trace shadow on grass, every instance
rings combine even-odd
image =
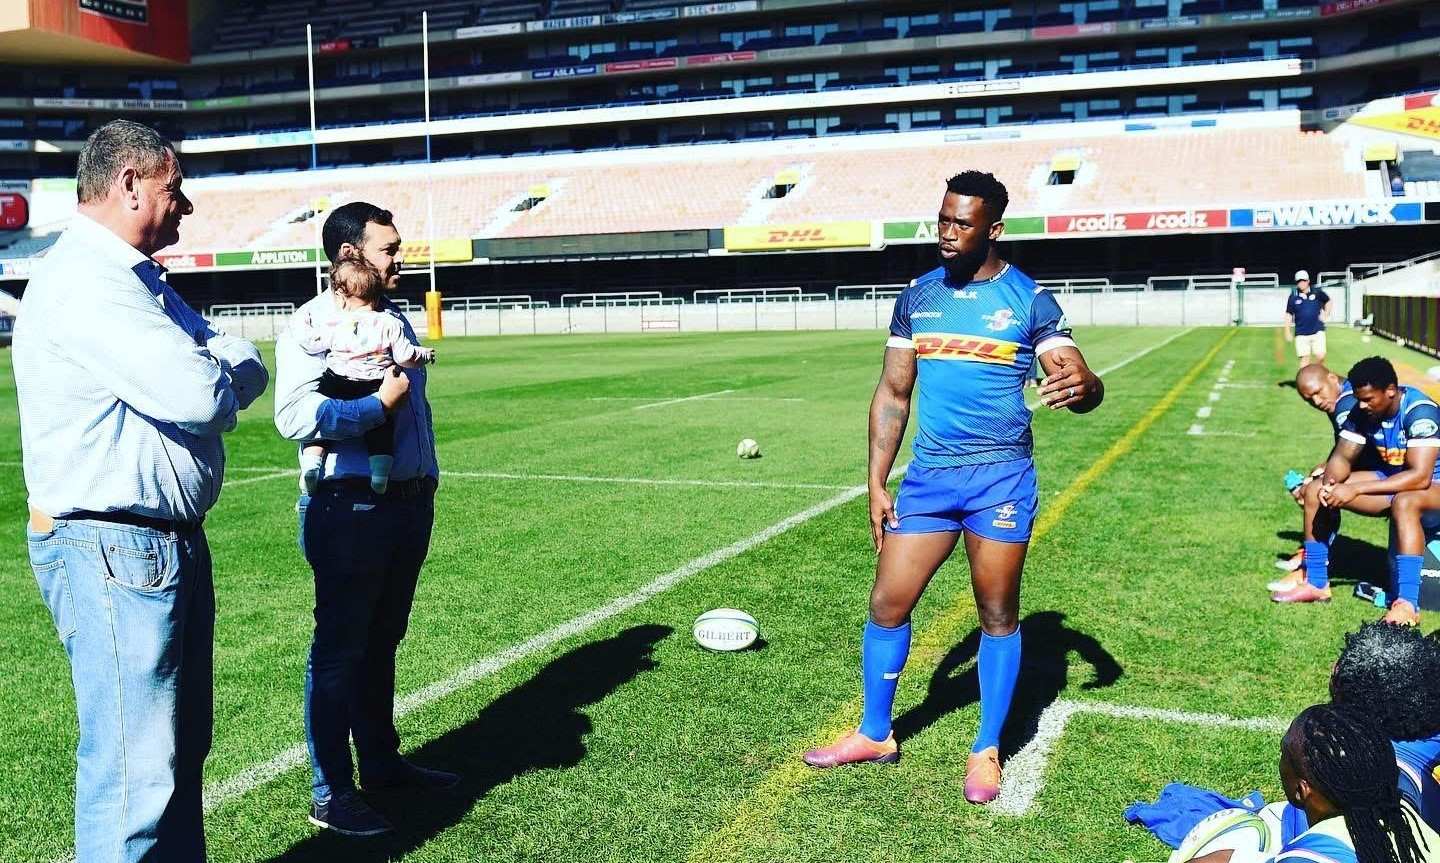
[[[653,625],[635,626],[605,640],[585,644],[553,660],[522,685],[497,698],[467,724],[407,754],[416,764],[459,772],[463,779],[456,788],[426,792],[406,791],[367,795],[367,800],[396,827],[393,834],[359,839],[322,831],[270,859],[272,863],[323,861],[334,863],[377,863],[401,859],[464,819],[479,800],[495,788],[531,771],[576,767],[586,754],[584,739],[594,728],[581,707],[597,702],[642,673],[658,667],[650,656],[657,643],[674,632],[669,626]]]
[[[1070,654],[1074,653],[1094,668],[1094,678],[1080,686],[1087,691],[1111,686],[1123,675],[1123,669],[1094,637],[1064,625],[1066,614],[1056,611],[1037,611],[1024,618],[1021,623],[1023,634],[1022,661],[1019,681],[1001,737],[1001,760],[1011,756],[1033,737],[1040,714],[1061,695],[1067,686]],[[980,642],[980,630],[976,628],[945,656],[933,674],[926,699],[897,718],[893,725],[897,740],[903,741],[917,734],[943,716],[979,701],[978,671],[974,663]]]
[[[1331,545],[1329,557],[1329,578],[1333,583],[1351,584],[1364,581],[1385,584],[1389,577],[1389,566],[1386,548],[1347,536],[1342,532]],[[1297,548],[1303,540],[1303,535],[1297,531],[1279,531],[1276,536],[1282,540],[1294,542]],[[1287,553],[1278,558],[1289,558]]]

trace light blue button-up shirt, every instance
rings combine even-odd
[[[324,353],[307,354],[296,335],[297,321],[311,320],[317,329],[326,318],[340,314],[334,293],[327,290],[301,306],[276,341],[276,366],[275,425],[283,437],[300,443],[322,437],[328,442],[323,479],[371,476],[363,433],[384,423],[384,409],[377,395],[351,400],[327,398],[319,393],[319,383],[327,364]],[[395,416],[393,482],[429,476],[438,479],[439,471],[436,455],[431,411],[426,396],[426,367],[402,370],[410,380],[409,397]],[[400,319],[408,339],[419,344],[412,326],[394,304],[385,300],[383,311]]]
[[[34,272],[24,294],[13,337],[13,363],[19,403],[24,472],[31,506],[56,518],[78,511],[119,511],[175,521],[199,521],[218,499],[226,460],[220,434],[235,427],[237,413],[264,391],[269,379],[258,350],[248,341],[216,332],[165,284],[157,296],[133,269],[150,260],[111,231],[83,215],[77,215]]]

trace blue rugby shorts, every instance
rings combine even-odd
[[[1038,509],[1038,489],[1033,458],[993,464],[936,467],[910,466],[900,487],[895,503],[899,528],[885,528],[889,532],[902,534],[965,530],[983,538],[1004,542],[1020,543],[1029,541]]]

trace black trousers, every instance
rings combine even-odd
[[[333,372],[327,368],[322,375],[319,385],[319,393],[327,397],[348,400],[362,398],[378,391],[382,380],[357,380],[344,377]],[[387,415],[385,422],[364,434],[368,455],[394,455],[394,418]]]

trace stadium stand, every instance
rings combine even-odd
[[[979,165],[1005,179],[1011,191],[1011,213],[1227,205],[1239,202],[1359,198],[1365,194],[1361,161],[1341,140],[1282,127],[1087,137],[1065,140],[974,141],[957,144],[872,147],[817,151],[783,143],[726,148],[657,151],[653,156],[597,164],[573,157],[529,158],[510,167],[490,160],[450,164],[434,185],[435,234],[447,237],[525,237],[716,228],[731,224],[809,222],[930,216],[935,190],[960,165]],[[191,181],[193,201],[206,218],[187,223],[181,251],[302,246],[312,241],[313,224],[297,218],[322,200],[333,206],[361,193],[387,202],[413,230],[429,233],[423,167],[407,166],[385,180],[344,170],[270,178],[262,191],[242,177]],[[1078,155],[1084,167],[1076,183],[1059,189],[1048,182],[1053,158],[1059,154]],[[764,199],[777,171],[796,169],[801,178],[785,198]],[[550,194],[531,210],[513,211],[535,185],[548,185]],[[1274,165],[1292,166],[1277,175]]]
[[[222,4],[192,27],[195,62],[175,69],[94,70],[22,66],[0,96],[0,180],[73,176],[75,152],[88,131],[118,113],[152,123],[179,142],[196,211],[172,253],[302,248],[328,207],[363,195],[393,208],[410,238],[435,237],[498,241],[646,232],[708,231],[712,250],[725,226],[932,219],[936,187],[950,172],[972,166],[996,172],[1010,187],[1014,216],[1386,199],[1440,201],[1439,155],[1413,139],[1382,167],[1368,170],[1361,151],[1381,133],[1345,122],[1355,112],[1440,79],[1440,6],[1418,0],[1346,5],[1307,0],[1203,0],[1147,3],[1035,0],[988,6],[923,0],[905,5],[804,0],[688,6],[665,0],[440,0],[428,9],[433,126],[428,139],[422,125],[419,5],[376,7],[352,0],[248,0]],[[37,251],[60,224],[52,185],[30,232],[0,242],[0,260]],[[311,148],[304,43],[306,24],[314,28],[318,144]],[[426,152],[434,153],[435,200],[426,201]],[[782,196],[768,197],[779,171],[793,175]]]

